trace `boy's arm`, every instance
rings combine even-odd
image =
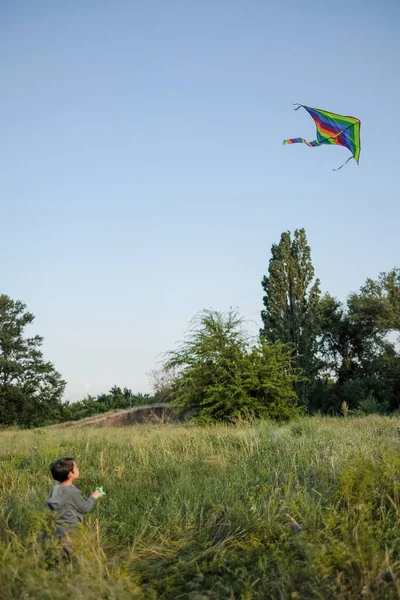
[[[92,495],[86,502],[78,488],[74,488],[73,492],[71,496],[71,500],[76,508],[80,513],[85,514],[89,512],[93,508],[96,498]]]

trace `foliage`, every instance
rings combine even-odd
[[[151,377],[152,385],[154,392],[154,402],[159,403],[168,403],[172,402],[174,395],[174,383],[176,378],[176,374],[172,368],[168,372],[162,367],[154,370],[150,373]]]
[[[369,400],[369,412],[372,406],[372,397],[378,412],[393,411],[400,407],[400,357],[393,339],[388,338],[388,334],[400,328],[399,316],[400,278],[398,269],[386,274],[382,273],[377,281],[368,280],[358,293],[352,293],[344,304],[327,294],[322,298],[319,306],[321,327],[320,348],[325,375],[332,374],[335,384],[329,396],[321,397],[321,409],[336,411],[344,399],[348,402],[351,409],[362,409],[361,405]]]
[[[151,404],[156,400],[148,394],[136,393],[135,395],[130,389],[124,388],[123,390],[117,386],[113,386],[107,394],[101,394],[95,397],[89,396],[79,401],[73,402],[64,402],[62,410],[62,421],[76,420],[119,409],[124,409]]]
[[[344,304],[328,293],[320,299],[319,280],[314,280],[310,249],[307,243],[305,230],[296,230],[292,240],[290,232],[282,233],[280,243],[273,245],[268,277],[264,277],[262,284],[265,294],[263,299],[264,309],[261,314],[264,326],[260,333],[268,340],[290,344],[294,349],[294,364],[301,368],[306,380],[296,383],[295,387],[298,397],[306,402],[309,410],[340,414],[342,405],[345,401],[351,411],[358,410],[369,413],[375,408],[378,413],[392,412],[400,408],[400,355],[392,334],[400,331],[400,269],[394,269],[387,273],[381,273],[377,280],[368,279],[359,292],[350,294]]]
[[[371,395],[359,401],[358,406],[358,411],[362,414],[367,415],[372,414],[376,414],[382,412],[382,406],[379,405],[376,399],[373,395]]]
[[[274,342],[279,341],[293,346],[295,363],[309,380],[308,384],[304,381],[296,383],[296,390],[299,397],[305,401],[309,392],[310,386],[317,373],[317,336],[319,331],[318,312],[318,306],[320,294],[319,285],[319,280],[314,280],[314,270],[311,260],[311,251],[308,245],[305,230],[295,230],[292,240],[290,232],[282,232],[279,244],[273,244],[271,251],[272,255],[269,264],[268,276],[263,276],[262,285],[265,295],[263,299],[264,309],[261,313],[262,320],[264,325],[261,333],[267,341]]]
[[[316,598],[393,600],[399,597],[400,557],[399,525],[400,483],[399,418],[373,416],[361,418],[350,415],[346,418],[306,417],[283,425],[261,422],[251,426],[215,426],[211,428],[179,426],[78,429],[49,429],[0,433],[0,462],[3,468],[0,489],[0,563],[1,597],[5,599],[64,600],[74,597],[96,600],[176,598],[222,600],[237,598],[248,600]],[[100,499],[72,540],[74,553],[71,564],[60,562],[60,550],[54,538],[50,515],[42,507],[52,483],[48,465],[59,455],[74,455],[79,463],[82,475],[77,484],[86,498],[100,484],[108,494]]]
[[[400,270],[396,268],[387,273],[381,273],[376,281],[368,278],[365,284],[361,289],[359,294],[351,294],[349,298],[349,307],[358,320],[362,322],[368,322],[374,325],[380,333],[386,333],[391,330],[400,332]]]
[[[14,301],[6,295],[0,295],[0,424],[15,424],[26,426],[34,426],[55,421],[59,419],[61,412],[61,398],[65,387],[65,383],[52,364],[44,360],[40,348],[44,339],[37,335],[29,338],[25,336],[25,329],[34,322],[34,315],[26,310],[26,305],[19,301]]]
[[[259,339],[251,340],[236,312],[230,310],[227,316],[214,311],[203,311],[192,323],[185,342],[175,351],[169,353],[162,368],[152,372],[154,395],[133,393],[130,389],[114,386],[108,393],[84,398],[77,402],[60,402],[66,385],[51,362],[44,361],[40,348],[43,341],[40,336],[26,337],[25,332],[33,323],[34,317],[22,302],[0,295],[0,424],[28,427],[82,418],[105,412],[157,402],[172,402],[204,422],[259,418],[288,419],[300,413],[299,405],[310,412],[340,414],[344,402],[350,414],[392,413],[400,409],[400,352],[394,337],[400,333],[400,268],[381,273],[376,280],[368,279],[357,293],[352,292],[344,303],[327,293],[321,298],[318,280],[315,276],[305,229],[295,229],[293,236],[287,231],[282,233],[279,243],[272,245],[268,273],[262,280],[264,308],[261,313],[263,324]]]
[[[210,310],[203,311],[192,322],[185,340],[178,349],[169,353],[165,365],[165,370],[176,372],[174,386],[174,403],[182,409],[193,411],[193,415],[204,421],[231,421],[237,419],[260,418],[287,419],[299,414],[293,384],[301,379],[292,367],[291,354],[285,346],[278,342],[272,344],[262,340],[252,344],[249,337],[243,329],[243,321],[232,308],[226,315]]]

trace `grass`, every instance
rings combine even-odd
[[[400,598],[400,516],[399,507],[400,485],[400,419],[372,416],[363,418],[306,418],[281,426],[265,422],[251,426],[203,428],[175,426],[19,431],[5,431],[0,434],[0,573],[1,599],[132,599],[283,599],[314,598],[319,599]],[[107,492],[72,539],[74,551],[72,563],[63,563],[53,533],[52,516],[42,507],[52,484],[48,464],[61,455],[75,456],[82,474],[78,484],[85,497],[101,484]]]

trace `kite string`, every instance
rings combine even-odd
[[[333,169],[333,171],[337,171],[341,169],[344,166],[351,160],[354,159],[355,161],[354,156],[350,156],[346,161],[346,162],[342,164],[339,168],[335,169]]]

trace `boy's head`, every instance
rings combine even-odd
[[[74,459],[70,457],[64,457],[57,460],[50,465],[50,468],[53,478],[60,483],[68,482],[73,483],[79,476],[79,470],[77,465]]]

